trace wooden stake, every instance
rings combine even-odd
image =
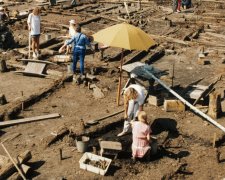
[[[216,136],[217,138],[216,133],[214,133],[213,138],[213,148],[217,147],[216,146]]]
[[[24,102],[22,101],[21,108],[22,112],[24,109]],[[21,94],[23,100],[23,91],[21,91]]]
[[[121,59],[120,70],[119,81],[117,95],[117,106],[121,105],[120,104],[120,95],[121,91],[122,77],[122,72],[123,58],[124,50],[122,47]]]
[[[8,70],[6,63],[6,61],[4,60],[0,60],[0,72],[7,72]]]
[[[59,152],[59,165],[63,159],[62,154],[62,149],[60,147]]]
[[[209,106],[208,115],[213,118],[217,119],[220,114],[221,116],[222,111],[221,104],[221,98],[219,93],[215,92],[214,92],[210,94]]]
[[[174,83],[174,71],[175,63],[173,63],[172,70],[171,79],[172,77],[172,84],[171,85],[173,89]]]
[[[11,156],[6,148],[2,142],[1,145],[6,153],[10,159],[11,161],[14,165],[23,179],[24,180],[26,180],[26,178],[20,169],[17,165],[16,163]]]

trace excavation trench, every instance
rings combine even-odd
[[[24,99],[22,99],[22,98],[18,100],[8,104],[0,110],[0,120],[4,120],[13,119],[17,117],[22,110],[22,108],[26,109],[27,108],[42,100],[42,99],[47,97],[51,95],[53,93],[60,88],[64,86],[64,83],[71,80],[72,76],[65,76],[54,82],[53,85],[51,85],[38,93],[30,95],[28,98]]]

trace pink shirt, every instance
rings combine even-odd
[[[133,157],[137,157],[142,158],[149,149],[150,149],[149,140],[147,140],[147,135],[151,133],[151,131],[150,126],[146,124],[139,121],[133,123],[133,128],[132,132],[133,136],[132,151]]]

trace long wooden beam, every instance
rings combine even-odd
[[[39,116],[28,118],[13,120],[8,121],[0,122],[0,127],[13,125],[25,123],[37,121],[48,119],[53,118],[57,118],[61,116],[61,115],[57,113],[54,113],[52,114]]]

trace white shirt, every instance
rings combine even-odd
[[[77,34],[76,33],[76,32],[73,27],[70,26],[69,29],[69,36],[71,37]]]
[[[133,84],[131,85],[127,88],[126,88],[124,93],[126,93],[126,91],[130,88],[132,88],[136,90],[138,94],[137,99],[134,100],[137,101],[139,105],[140,106],[144,104],[145,96],[145,88],[137,84]]]
[[[40,35],[40,16],[33,15],[33,13],[29,14],[27,22],[30,26],[31,28],[31,35]]]

